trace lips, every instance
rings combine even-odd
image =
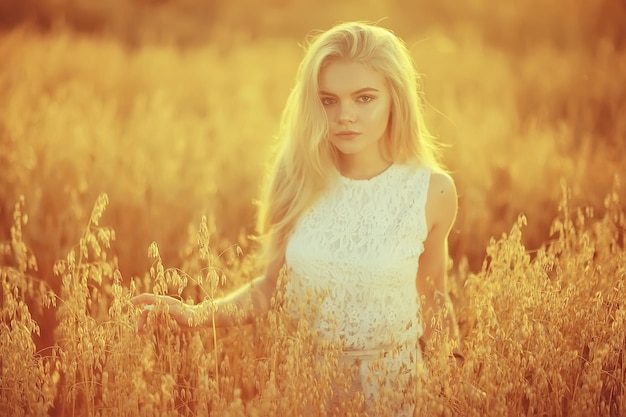
[[[360,135],[361,134],[360,132],[352,131],[340,131],[335,134],[337,137],[345,139],[350,139]]]

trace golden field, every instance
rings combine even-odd
[[[130,295],[145,291],[175,294],[194,302],[216,297],[256,276],[261,271],[253,238],[257,198],[273,150],[280,114],[303,50],[299,45],[311,30],[349,19],[380,20],[404,38],[423,77],[427,121],[444,146],[444,160],[458,186],[460,209],[450,240],[451,290],[466,347],[465,367],[458,369],[445,356],[426,358],[428,378],[414,388],[418,411],[437,416],[626,416],[626,307],[625,200],[626,155],[626,14],[617,1],[580,2],[564,9],[558,1],[525,0],[516,6],[490,6],[485,1],[415,5],[402,0],[341,5],[269,1],[261,7],[239,2],[108,2],[81,8],[69,0],[26,1],[13,8],[0,1],[0,167],[0,330],[0,415],[116,416],[120,415],[249,416],[324,415],[320,408],[336,369],[337,350],[329,349],[326,363],[317,363],[305,321],[294,330],[280,308],[250,327],[182,333],[172,324],[138,336],[134,328],[137,312],[127,306]],[[357,415],[359,397],[338,414]]]

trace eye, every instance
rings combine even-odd
[[[322,104],[325,106],[331,105],[336,103],[336,101],[334,98],[328,97],[322,97],[321,100]]]
[[[365,103],[372,102],[370,101],[374,100],[374,97],[369,95],[361,95],[363,96],[359,96],[357,100],[360,102]]]

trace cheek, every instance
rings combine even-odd
[[[382,127],[386,127],[389,119],[390,112],[390,108],[387,104],[382,104],[377,106],[373,106],[368,112],[367,117],[371,124],[379,125]]]
[[[328,107],[324,107],[324,111],[326,116],[327,121],[330,122],[334,121],[336,118],[336,112],[332,109],[334,109],[334,106],[330,106]]]

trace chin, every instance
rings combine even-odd
[[[335,145],[336,149],[342,154],[348,155],[352,155],[360,153],[362,151],[361,147],[353,146],[351,146],[344,144],[340,145]]]

